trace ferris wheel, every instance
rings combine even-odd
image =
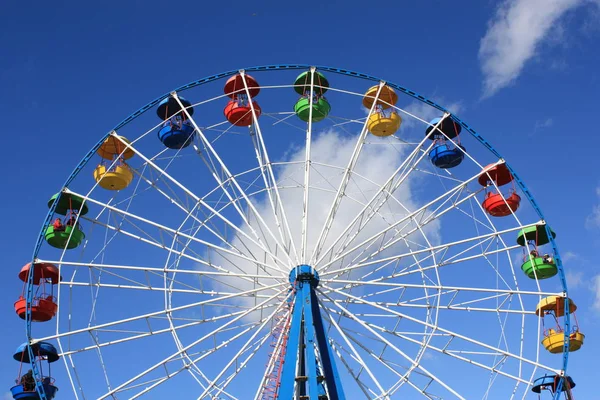
[[[27,340],[13,354],[20,365],[16,384],[11,390],[15,399],[197,398],[202,399],[475,399],[572,398],[573,379],[566,374],[569,353],[581,349],[584,339],[575,318],[576,305],[567,292],[565,276],[552,231],[524,183],[495,149],[459,117],[427,98],[392,82],[344,69],[298,65],[273,65],[226,72],[192,82],[147,104],[100,138],[56,194],[49,194],[48,213],[31,262],[17,272],[24,289],[15,304],[15,313],[27,323]]]

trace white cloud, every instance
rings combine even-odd
[[[336,191],[342,176],[342,169],[346,167],[355,146],[356,137],[348,137],[332,130],[315,135],[311,148],[312,168],[307,243],[307,255],[312,254]],[[327,249],[361,210],[364,203],[369,200],[400,164],[407,150],[407,146],[396,146],[396,141],[384,137],[380,141],[390,140],[390,145],[364,145],[354,170],[361,176],[353,175],[348,185],[324,246],[323,251]],[[295,244],[299,251],[303,204],[303,192],[304,166],[300,164],[288,164],[275,171],[279,187],[286,187],[280,193]],[[387,201],[380,214],[364,225],[359,235],[352,241],[354,245],[387,227],[391,221],[398,220],[408,213],[397,202]],[[212,254],[211,258],[215,264],[221,265],[230,270],[240,269],[249,273],[256,274],[258,269],[254,263],[230,257],[226,259],[217,254]],[[268,197],[257,197],[252,199],[259,213],[273,233],[278,237],[278,229]],[[397,200],[410,210],[418,209],[417,203],[411,189],[414,178],[409,177],[393,195]],[[244,238],[237,236],[230,241],[236,248],[249,250],[258,259],[270,261],[269,257],[254,244]],[[439,242],[439,221],[433,221],[422,229],[432,243]],[[246,291],[253,287],[253,283],[232,277],[224,282]],[[292,150],[286,158],[291,162],[304,160],[304,148]],[[255,230],[259,231],[261,225],[252,216],[249,221]],[[423,242],[419,232],[411,235],[409,240],[416,242]],[[267,235],[262,235],[265,243],[274,248],[272,239]],[[254,303],[254,299],[240,299],[241,304],[247,306]],[[240,229],[252,236],[248,225],[240,224]],[[358,251],[344,258],[345,263],[350,262]],[[273,284],[273,280],[264,280],[265,285]],[[399,245],[387,251],[398,250]],[[375,249],[371,248],[363,257]],[[334,269],[341,264],[336,263]],[[338,167],[333,168],[322,164]]]
[[[437,117],[441,117],[443,113],[437,109],[423,102],[416,100],[401,108],[407,112],[422,119],[427,122],[428,122]],[[446,102],[443,98],[439,99],[431,99],[446,108],[450,112],[457,115],[465,109],[462,101]],[[403,114],[403,128],[410,128],[421,125],[421,123],[413,117]],[[426,128],[422,125],[424,130]]]
[[[583,284],[584,280],[584,276],[582,271],[573,271],[572,269],[568,269],[565,274],[567,282],[568,288],[571,290],[579,288]]]
[[[499,90],[513,83],[521,72],[526,62],[534,56],[539,44],[550,36],[555,39],[556,35],[554,29],[557,25],[558,20],[568,11],[586,2],[585,0],[505,0],[498,8],[494,16],[488,23],[488,29],[480,44],[479,55],[482,71],[484,76],[483,89],[483,96],[488,97],[494,94]]]
[[[534,129],[534,133],[540,130],[541,130],[552,127],[554,123],[553,118],[548,117],[548,118],[542,120],[538,120],[535,122]]]
[[[561,254],[561,258],[564,264],[571,261],[580,259],[580,257],[578,254],[571,251],[568,251],[563,254]]]
[[[585,224],[587,228],[599,228],[600,226],[600,187],[596,187],[596,193],[598,197],[598,203],[593,206],[591,214],[588,215],[586,219],[586,223]]]
[[[594,296],[594,300],[593,307],[596,310],[600,311],[600,274],[595,276],[594,276],[591,281],[591,288],[593,292]]]

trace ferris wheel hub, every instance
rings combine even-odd
[[[289,281],[292,285],[295,285],[296,281],[305,282],[309,282],[311,286],[316,287],[318,286],[320,281],[319,276],[316,270],[311,266],[304,264],[302,264],[295,267],[290,271],[289,277]]]

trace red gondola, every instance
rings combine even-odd
[[[227,119],[232,125],[239,126],[248,126],[253,123],[253,119],[252,110],[249,103],[240,101],[237,98],[228,102],[224,110],[224,114]],[[261,113],[261,109],[257,102],[253,101],[252,103],[257,119]]]
[[[224,88],[224,92],[231,99],[224,108],[224,114],[227,120],[234,126],[248,126],[252,125],[254,121],[252,109],[253,109],[257,119],[261,113],[261,109],[257,102],[251,99],[259,94],[260,88],[258,82],[249,75],[236,74],[227,81]]]
[[[244,79],[245,79],[249,94],[251,98],[257,96],[260,91],[260,88],[258,83],[254,78],[249,75],[245,74],[243,79],[241,74],[237,74],[228,79],[224,87],[224,92],[229,98],[235,99],[239,94],[247,95],[244,84]]]
[[[514,185],[513,177],[506,164],[502,163],[494,166],[489,165],[484,168],[484,172],[478,177],[478,181],[482,186],[486,187],[486,193],[485,198],[482,204],[483,209],[490,215],[496,217],[504,217],[516,212],[520,205],[521,197],[516,193]],[[496,190],[495,186],[499,187],[513,182],[513,187],[509,191],[507,196]]]
[[[57,306],[56,299],[53,294],[53,286],[59,282],[60,278],[58,268],[52,264],[46,263],[35,263],[33,269],[33,284],[38,287],[35,292],[31,306],[32,321],[37,322],[43,322],[51,320],[56,314],[57,310]],[[32,270],[30,263],[23,267],[19,273],[19,279],[23,281],[24,285],[22,293],[14,305],[15,311],[20,318],[26,319],[26,307],[25,286]],[[46,286],[50,286],[48,291]]]

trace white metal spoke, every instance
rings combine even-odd
[[[275,309],[255,331],[251,336],[244,344],[238,352],[232,358],[226,365],[209,384],[207,388],[204,391],[199,397],[199,399],[203,398],[207,393],[225,373],[238,359],[252,343],[258,335],[264,328],[273,318],[276,313],[284,306],[285,300],[278,305]],[[222,389],[226,387],[226,383],[225,385],[219,388],[218,387],[217,396],[221,393]],[[244,366],[241,364],[240,368]],[[267,335],[265,338],[269,336]]]
[[[187,345],[182,349],[150,367],[141,373],[131,378],[114,389],[108,392],[99,398],[99,400],[106,398],[123,388],[134,382],[143,376],[159,367],[170,360],[202,342],[216,333],[238,321],[245,316],[265,305],[270,301],[274,299],[284,291],[280,291],[266,300],[253,307],[216,329]]]
[[[456,195],[469,183],[477,179],[479,175],[478,174],[466,180],[462,183],[455,186],[441,195],[437,197],[411,213],[393,223],[389,226],[379,231],[375,234],[359,243],[347,250],[337,253],[331,260],[324,264],[319,266],[319,271],[323,271],[338,260],[365,246],[384,235],[389,231],[399,226],[403,223],[419,215],[419,214],[424,215],[427,210],[438,201],[451,198],[451,196]],[[465,199],[459,201],[458,203],[468,200],[468,197],[471,197],[475,194],[471,194]],[[454,204],[445,210],[447,211],[454,208]],[[433,219],[429,218],[427,219],[430,221]],[[441,214],[437,214],[438,218]],[[423,226],[422,222],[419,226]]]
[[[414,159],[419,154],[419,150],[427,138],[425,137],[413,151],[391,175],[372,197],[363,207],[356,216],[338,236],[321,256],[316,259],[315,265],[320,265],[326,255],[333,251],[334,248],[337,244],[345,235],[349,234],[350,229],[358,223],[364,224],[362,221],[366,213],[371,212],[367,216],[365,224],[386,203],[386,201],[399,187],[408,177],[411,171],[410,165],[410,161]],[[383,200],[379,200],[381,193],[385,196]],[[423,158],[423,153],[416,163]],[[400,176],[396,183],[395,181],[397,176]],[[327,268],[326,264],[321,268]],[[435,126],[437,127],[442,121]]]
[[[468,352],[456,352],[450,351],[446,348],[436,347],[428,342],[424,344],[421,340],[414,339],[406,333],[389,332],[390,330],[370,322],[365,321],[365,324],[381,332],[395,336],[414,344],[423,346],[438,353],[463,361],[469,364],[509,378],[519,383],[530,384],[530,382],[520,377],[503,371],[495,367],[491,367],[485,364],[481,363],[460,354],[468,354]],[[347,317],[345,314],[337,312],[343,317]],[[557,371],[549,370],[549,372],[559,372]],[[332,309],[331,312],[335,312]],[[478,354],[484,354],[483,352]]]
[[[380,395],[384,396],[386,391],[383,388],[373,373],[352,344],[349,339],[345,334],[338,324],[336,323],[335,319],[330,316],[325,308],[321,308],[329,318],[328,319],[330,323],[334,326],[336,330],[340,335],[346,344],[351,350],[354,356],[367,373],[371,379],[375,384],[380,391]]]
[[[273,233],[268,225],[256,209],[253,203],[237,181],[236,177],[230,172],[200,128],[182,103],[176,93],[171,93],[172,97],[177,101],[183,112],[192,124],[210,155],[216,159],[219,165],[229,182],[233,184],[235,188],[242,197],[257,220],[266,231],[277,246],[284,248],[286,248]],[[221,184],[221,180],[214,170],[212,174],[219,185]],[[288,254],[284,253],[287,258],[289,263],[293,263]],[[268,242],[264,245],[269,248]],[[249,229],[253,229],[249,224],[248,225]],[[222,187],[224,191],[226,189]]]
[[[239,253],[216,245],[214,244],[184,233],[173,228],[170,228],[134,214],[117,208],[89,197],[87,197],[86,201],[96,204],[128,218],[134,219],[172,235],[176,235],[193,241],[207,247],[232,256],[238,257],[244,260],[261,265],[265,268],[275,269],[278,272],[283,275],[284,271],[267,263],[262,262]],[[217,267],[212,264],[210,266],[227,272],[227,270],[222,267]],[[124,233],[124,229],[118,229],[119,232]],[[83,196],[74,192],[69,192],[79,196]],[[175,252],[172,248],[170,252]],[[210,263],[206,262],[205,261],[206,266]]]
[[[243,81],[244,87],[251,111],[254,125],[256,140],[253,140],[254,145],[264,182],[275,221],[280,232],[280,236],[284,246],[289,239],[289,250],[295,257],[296,263],[299,263],[298,256],[282,200],[276,178],[273,171],[272,165],[262,133],[260,125],[248,86],[245,73],[244,71],[240,71],[240,75]]]
[[[370,118],[377,106],[381,91],[385,84],[384,82],[380,82],[373,103],[365,120],[353,151],[347,166],[341,180],[320,233],[316,241],[315,248],[311,257],[311,266],[318,258],[324,241],[326,240],[348,184],[352,173],[355,167],[366,139],[368,132],[368,123]]]
[[[430,372],[420,364],[418,360],[412,358],[405,353],[392,343],[379,334],[377,331],[372,328],[361,319],[356,316],[346,308],[335,302],[332,303],[338,308],[348,317],[362,326],[386,344],[398,354],[409,362],[418,369],[429,377],[430,377],[447,390],[460,399],[464,400],[464,398],[439,378]],[[319,292],[331,301],[332,299],[321,291]],[[404,378],[405,380],[408,374],[405,374]]]
[[[307,263],[307,242],[309,215],[308,217],[309,209],[310,175],[311,167],[311,156],[313,111],[314,91],[314,83],[315,67],[311,67],[310,72],[309,110],[309,114],[306,132],[305,147],[304,183],[303,209],[301,223],[301,252],[300,259],[303,264]]]
[[[446,252],[452,247],[461,245],[469,242],[476,241],[482,242],[494,237],[498,237],[507,233],[515,232],[531,226],[535,226],[535,224],[530,224],[520,227],[511,228],[501,231],[497,231],[474,237],[463,239],[448,243],[437,245],[431,247],[386,257],[375,260],[360,262],[335,270],[324,271],[319,275],[323,277],[334,274],[338,274],[359,268],[371,266],[382,263],[393,261],[414,255],[441,251]],[[490,254],[494,254],[498,252],[507,252],[521,246],[514,246],[503,249],[487,251],[486,253],[454,260],[441,262],[438,266],[465,261],[474,257],[481,257]]]
[[[326,286],[331,291],[341,295],[352,299],[357,302],[374,307],[385,312],[416,323],[448,335],[454,338],[458,338],[465,341],[492,351],[498,354],[509,357],[549,371],[555,371],[555,370],[538,362],[534,361],[487,344],[450,330],[429,323],[400,312],[393,310],[370,301],[368,301],[336,289]],[[337,306],[340,307],[336,302],[332,302]]]
[[[236,293],[215,297],[209,299],[180,306],[169,309],[157,311],[154,312],[104,323],[80,329],[76,329],[38,339],[35,342],[45,341],[55,339],[61,337],[65,337],[107,328],[117,325],[163,315],[164,314],[201,306],[229,299],[243,295],[247,295],[265,290],[281,288],[281,284],[277,284],[269,286],[254,288],[244,292]],[[276,293],[282,293],[285,289],[284,289]],[[269,296],[268,299],[273,298],[273,296]]]
[[[196,202],[198,202],[204,207],[216,216],[217,216],[227,225],[241,235],[251,241],[263,251],[268,254],[275,261],[279,259],[267,248],[263,245],[259,236],[254,232],[256,240],[252,239],[235,224],[230,221],[214,209],[203,200],[192,192],[186,187],[179,182],[164,170],[159,167],[140,152],[131,144],[125,142],[113,131],[113,136],[118,138],[127,148],[132,150],[135,154],[141,158],[154,169],[160,173],[160,175],[165,177],[182,190]],[[234,202],[233,206],[237,206]],[[241,214],[243,217],[243,213],[239,211]]]

